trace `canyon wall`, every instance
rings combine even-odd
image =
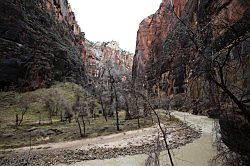
[[[67,1],[68,0],[2,0],[0,6],[0,88],[6,90],[17,89],[15,88],[21,87],[30,90],[42,87],[46,87],[58,81],[71,81],[83,85],[87,83],[87,79],[83,62],[82,56],[85,56],[84,41],[84,33],[82,33],[75,19],[75,17]]]
[[[158,97],[159,101],[165,97],[169,100],[162,101],[169,106],[187,111],[189,110],[196,114],[200,113],[216,117],[220,116],[220,120],[222,139],[227,146],[238,153],[249,156],[250,152],[250,147],[248,146],[250,131],[249,123],[250,119],[250,72],[249,68],[250,64],[250,0],[163,0],[162,4],[157,12],[142,21],[139,28],[137,36],[137,45],[133,65],[133,80],[136,88],[144,87],[153,96]]]
[[[88,75],[93,78],[101,77],[101,75],[106,75],[107,77],[107,72],[108,70],[112,70],[114,76],[118,76],[124,79],[129,75],[131,75],[132,70],[133,58],[133,54],[126,51],[120,48],[118,43],[114,41],[106,42],[99,42],[93,43],[89,41],[86,40],[85,46],[86,50],[86,55],[85,53],[84,61],[87,71]]]
[[[137,45],[133,65],[133,80],[135,84],[147,83],[147,88],[154,93],[161,93],[168,96],[174,94],[187,93],[193,98],[198,100],[207,97],[207,91],[214,92],[215,88],[208,87],[207,82],[201,77],[194,77],[196,68],[201,67],[200,58],[196,58],[201,50],[205,52],[206,48],[210,47],[212,52],[215,54],[227,47],[235,40],[240,37],[249,33],[249,1],[243,0],[226,0],[218,1],[192,0],[163,0],[157,12],[143,20],[140,25],[137,36]],[[238,54],[249,54],[249,42],[245,41],[240,43],[237,47],[233,48],[231,52],[235,57]],[[205,29],[207,34],[202,34],[201,29]],[[190,82],[195,79],[195,81]]]
[[[171,0],[163,0],[159,8],[155,14],[151,15],[145,19],[140,23],[138,32],[137,33],[137,38],[136,49],[134,58],[133,71],[133,78],[135,83],[141,82],[143,80],[147,77],[146,70],[149,66],[149,61],[155,58],[155,59],[160,57],[164,46],[164,42],[166,38],[173,28],[177,21],[176,17],[173,15],[172,10],[173,10]],[[180,16],[185,5],[187,0],[181,1],[173,1],[176,6],[175,10],[178,16]]]

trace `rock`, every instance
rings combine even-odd
[[[56,135],[64,133],[62,132],[64,131],[57,129],[50,129],[47,131],[51,131],[55,133]]]
[[[39,128],[37,127],[33,127],[29,129],[28,128],[27,132],[31,132],[37,130]]]
[[[9,138],[14,136],[16,135],[12,134],[6,133],[8,134],[2,134],[3,137]]]
[[[9,90],[21,87],[30,90],[49,86],[56,81],[69,81],[84,85],[87,83],[87,79],[84,65],[81,58],[79,48],[83,43],[84,38],[76,21],[73,13],[68,5],[67,1],[64,3],[55,3],[58,1],[48,0],[26,1],[16,3],[16,1],[2,0],[0,7],[0,33],[0,48],[1,52],[0,61],[0,89]]]
[[[203,40],[211,42],[211,48],[213,55],[226,48],[235,40],[242,35],[246,35],[250,27],[250,9],[249,11],[250,2],[238,0],[228,1],[229,0],[216,1],[198,0],[200,1],[177,0],[162,0],[160,7],[154,14],[149,16],[143,20],[140,24],[137,36],[137,41],[136,50],[133,63],[132,75],[134,84],[139,87],[147,82],[147,87],[152,94],[166,96],[171,99],[174,106],[182,106],[186,104],[187,108],[190,107],[190,103],[200,101],[202,104],[193,112],[198,114],[202,108],[207,108],[213,105],[210,95],[218,90],[215,88],[211,90],[210,84],[207,80],[200,76],[202,69],[205,68],[201,60],[203,55],[199,55],[195,45],[191,39],[188,29],[192,29],[196,36],[203,36],[195,31],[198,29],[207,29],[209,35]],[[231,52],[232,56],[249,55],[250,44],[245,44],[250,41],[243,41],[233,48]],[[249,66],[250,58],[244,56],[244,65]],[[177,94],[181,99],[172,100]],[[182,100],[188,95],[189,101]],[[227,26],[223,26],[225,22],[222,20],[227,20]],[[237,77],[243,77],[238,74],[233,74]],[[239,85],[247,89],[247,85]],[[234,31],[228,29],[228,27],[234,28]],[[171,11],[174,7],[175,14]],[[181,21],[178,18],[185,22],[185,26]],[[247,66],[244,70],[249,71]],[[207,47],[203,48],[205,53]],[[206,27],[209,23],[211,27]],[[234,50],[240,50],[238,53]],[[194,102],[192,99],[198,99]],[[231,71],[227,71],[232,74]]]
[[[133,61],[133,54],[126,51],[120,48],[118,43],[114,41],[100,43],[100,42],[93,43],[87,40],[86,41],[86,46],[85,44],[86,52],[84,59],[85,65],[87,69],[89,75],[95,77],[99,74],[100,66],[106,66],[107,64],[112,66],[115,70],[114,75],[119,76],[127,74],[131,74]],[[105,76],[109,75],[105,71],[104,76]],[[121,79],[126,79],[126,77],[125,77]]]
[[[135,83],[138,78],[138,80],[143,79],[144,76],[148,75],[146,72],[146,68],[147,68],[151,59],[158,57],[162,54],[161,50],[163,46],[163,44],[167,36],[167,35],[177,20],[174,17],[169,11],[171,10],[169,6],[170,6],[170,1],[166,0],[163,0],[159,8],[155,13],[155,14],[149,16],[143,20],[140,24],[139,29],[137,35],[137,43],[136,48],[133,65],[133,78]],[[179,11],[184,8],[183,3],[184,5],[186,1],[187,0],[183,0],[182,5],[183,6],[181,9],[178,5]]]

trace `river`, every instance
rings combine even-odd
[[[216,147],[213,144],[215,137],[214,131],[213,129],[215,124],[214,120],[204,116],[199,116],[181,112],[174,111],[171,114],[183,121],[197,130],[203,131],[201,137],[186,145],[176,149],[172,149],[172,155],[174,160],[175,166],[208,166],[212,165],[215,166],[219,166],[219,163],[212,163],[211,160],[217,153]],[[147,159],[148,155],[144,154],[138,154],[140,155],[128,156],[123,156],[116,158],[101,160],[93,160],[80,162],[70,165],[73,166],[144,166]],[[160,153],[160,166],[166,166],[170,165],[166,150]],[[62,166],[64,165],[59,165]]]

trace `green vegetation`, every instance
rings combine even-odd
[[[48,89],[39,89],[35,91],[19,94],[16,92],[0,92],[0,103],[1,107],[0,112],[0,149],[21,147],[24,146],[35,145],[44,143],[80,139],[79,130],[76,119],[76,114],[72,108],[76,100],[76,96],[79,95],[82,103],[85,103],[86,109],[90,109],[89,103],[94,103],[94,110],[85,117],[86,129],[86,137],[93,137],[117,133],[116,126],[116,119],[113,117],[108,117],[107,123],[101,112],[101,107],[97,100],[93,96],[77,85],[72,83],[60,83]],[[137,119],[125,120],[125,110],[119,110],[119,123],[121,132],[138,129],[138,123]],[[156,117],[143,117],[143,110],[140,114],[141,127],[149,127],[156,123]],[[161,121],[164,123],[170,123],[168,116],[159,111]],[[17,116],[19,121],[25,107],[27,110],[23,116],[23,120],[21,124],[17,125]],[[72,115],[71,124],[65,117],[68,110]],[[46,101],[52,102],[51,106],[52,113],[46,108]],[[152,118],[154,122],[152,124]]]

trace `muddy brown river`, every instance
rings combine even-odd
[[[214,130],[214,124],[216,124],[214,120],[203,116],[192,115],[192,114],[174,111],[172,114],[173,115],[194,128],[202,131],[201,137],[186,145],[176,149],[172,149],[172,155],[174,160],[175,166],[219,166],[219,163],[213,163],[211,160],[217,153],[216,147],[213,144],[215,137]],[[145,166],[146,161],[149,155],[143,154],[138,155],[130,156],[123,156],[121,157],[102,160],[93,160],[80,162],[70,165],[73,166]],[[161,166],[166,166],[170,165],[170,163],[166,151],[161,152],[159,157]],[[57,165],[60,166],[65,166],[63,165]]]

